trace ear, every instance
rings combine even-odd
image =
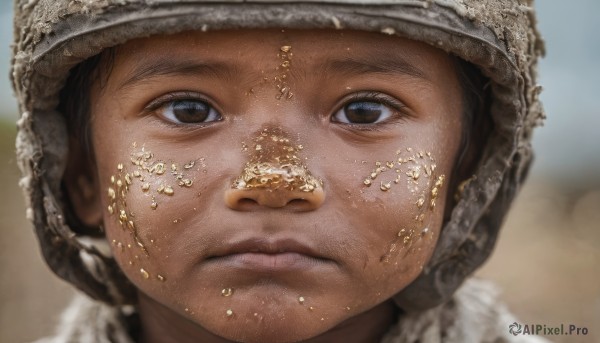
[[[81,223],[88,227],[99,227],[102,223],[102,205],[97,172],[93,158],[85,150],[82,146],[79,139],[71,138],[69,146],[69,158],[63,181],[71,207],[77,217]]]

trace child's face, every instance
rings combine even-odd
[[[186,319],[222,337],[246,341],[299,340],[314,337],[353,317],[375,318],[395,295],[419,275],[435,247],[443,219],[447,187],[461,138],[462,96],[452,59],[440,50],[401,38],[372,33],[328,31],[243,31],[190,33],[132,41],[118,48],[106,83],[92,89],[92,131],[103,223],[117,263],[140,291],[142,318],[158,313],[165,318],[155,324]],[[78,213],[86,213],[85,204],[75,204]]]

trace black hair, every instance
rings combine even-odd
[[[94,84],[98,85],[100,89],[104,88],[108,80],[114,64],[115,48],[108,48],[101,53],[85,60],[72,69],[68,77],[65,85],[60,92],[58,111],[64,115],[66,120],[69,134],[71,139],[75,139],[78,144],[83,147],[87,157],[92,161],[94,160],[94,154],[91,143],[91,123],[90,119],[91,111],[91,91]]]
[[[490,132],[493,124],[489,114],[489,110],[491,103],[491,96],[489,86],[490,82],[476,66],[457,57],[454,57],[456,66],[458,80],[462,89],[463,99],[463,125],[461,143],[455,166],[461,166],[464,160],[474,156],[468,156],[474,153],[472,146],[475,144],[480,147],[485,145],[485,140]],[[480,148],[475,151],[481,153]],[[479,158],[474,158],[474,160],[479,160]]]

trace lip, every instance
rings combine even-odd
[[[232,268],[240,270],[246,270],[254,272],[275,273],[306,270],[333,263],[334,261],[321,254],[313,247],[307,244],[302,243],[294,239],[282,239],[276,240],[260,237],[255,237],[222,246],[216,253],[208,257],[206,261],[210,263],[216,263],[221,267]]]

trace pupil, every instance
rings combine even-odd
[[[202,122],[206,120],[210,112],[210,108],[208,104],[202,102],[196,101],[178,101],[173,103],[173,115],[180,121],[186,123]]]
[[[378,120],[382,113],[381,104],[372,102],[354,102],[356,103],[351,103],[345,106],[345,113],[348,120],[352,123],[359,123],[364,124],[373,123]]]

